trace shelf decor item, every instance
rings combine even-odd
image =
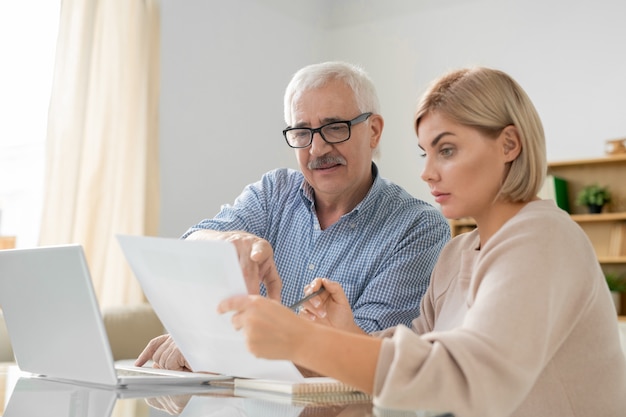
[[[602,187],[596,184],[592,184],[581,189],[577,196],[576,203],[579,205],[588,207],[590,213],[601,213],[603,206],[611,201],[611,195],[608,187]]]
[[[567,212],[570,212],[567,181],[562,178],[552,175],[547,175],[543,185],[538,195],[541,199],[550,199],[554,200],[558,207]]]
[[[611,272],[605,274],[606,281],[610,291],[616,308],[617,314],[621,314],[621,294],[626,291],[626,278],[615,273],[609,273]]]
[[[605,143],[605,153],[610,156],[622,154],[626,153],[626,138],[607,140]]]

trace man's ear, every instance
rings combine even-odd
[[[503,130],[501,134],[503,150],[506,162],[510,162],[516,159],[519,155],[521,153],[522,147],[521,139],[517,127],[513,125],[507,125]]]
[[[373,114],[369,117],[370,131],[371,134],[370,139],[370,148],[373,149],[377,147],[379,143],[382,133],[384,125],[384,120],[382,116],[377,114]]]

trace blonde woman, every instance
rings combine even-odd
[[[473,217],[477,230],[455,237],[442,252],[421,305],[421,313],[409,328],[402,325],[368,336],[353,323],[350,308],[339,284],[326,279],[317,279],[307,287],[307,293],[324,286],[326,291],[310,301],[299,317],[276,302],[257,296],[234,297],[223,301],[219,311],[233,311],[232,324],[246,334],[249,349],[260,357],[291,360],[297,365],[323,375],[329,375],[373,394],[375,404],[389,408],[443,410],[459,416],[596,416],[617,417],[626,414],[626,361],[620,347],[615,314],[603,275],[586,235],[554,202],[536,198],[547,171],[543,127],[532,103],[520,86],[504,72],[486,68],[456,70],[436,80],[422,98],[414,120],[419,146],[424,152],[425,164],[422,177],[447,218]]]

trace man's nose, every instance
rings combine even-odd
[[[317,156],[325,154],[328,152],[328,148],[332,146],[323,139],[320,132],[315,132],[312,137],[312,141],[309,152],[312,155],[317,155]]]

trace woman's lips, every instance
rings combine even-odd
[[[450,196],[450,194],[446,193],[435,192],[431,192],[431,193],[434,197],[436,202],[439,204],[441,204],[448,200]]]

